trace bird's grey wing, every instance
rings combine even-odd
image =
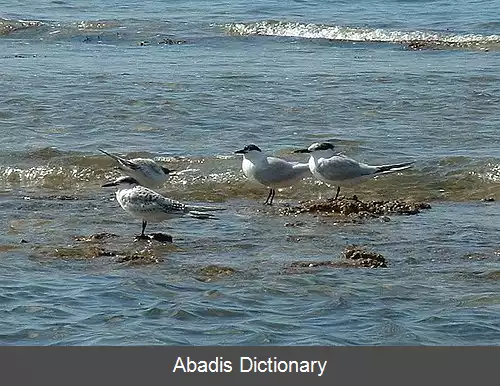
[[[139,207],[143,210],[153,212],[178,213],[186,213],[186,206],[180,202],[167,198],[149,189],[142,189],[136,191],[129,196],[129,200],[130,204]]]
[[[280,158],[272,157],[267,157],[268,164],[268,168],[262,170],[262,174],[266,173],[266,179],[277,182],[289,180],[294,178],[298,178],[302,175],[305,175],[309,170],[308,164],[301,164],[289,162]]]
[[[150,168],[155,170],[157,172],[161,172],[162,170],[160,166],[154,160],[146,158],[136,158],[131,160],[129,160],[137,165]]]
[[[334,156],[330,158],[321,160],[317,167],[318,172],[327,179],[333,181],[343,181],[357,178],[373,174],[377,168],[354,160],[350,158],[341,156]]]

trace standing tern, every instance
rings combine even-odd
[[[99,148],[98,150],[117,161],[119,169],[136,179],[141,185],[152,189],[160,186],[169,179],[170,176],[174,171],[160,165],[153,160],[148,158],[137,158],[128,160],[119,156],[107,152]]]
[[[276,193],[276,188],[284,187],[288,187],[293,185],[305,176],[310,174],[308,163],[290,162],[280,158],[268,156],[262,152],[260,148],[253,144],[245,146],[242,150],[235,151],[235,154],[243,154],[242,169],[244,174],[250,180],[258,183],[270,189],[269,194],[264,204],[272,205],[273,200]]]
[[[163,196],[148,188],[140,185],[138,181],[134,178],[129,176],[122,176],[114,181],[103,184],[102,187],[108,187],[117,186],[116,198],[121,207],[132,216],[142,220],[142,228],[141,235],[137,238],[146,239],[145,230],[148,222],[158,222],[187,215],[191,217],[202,219],[217,219],[211,214],[205,212],[223,210],[221,208],[190,205],[185,204]]]
[[[334,149],[334,144],[324,142],[322,143],[314,143],[306,149],[295,150],[294,153],[309,153],[310,157],[308,163],[311,173],[318,179],[328,184],[337,185],[337,190],[335,200],[338,198],[341,186],[351,186],[370,178],[380,175],[400,171],[410,168],[414,162],[409,162],[397,164],[375,166],[362,163],[342,155],[335,154]]]

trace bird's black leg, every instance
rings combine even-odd
[[[271,203],[269,201],[273,193],[273,189],[270,189],[269,194],[265,202],[264,201],[264,205],[271,205]]]
[[[271,199],[269,205],[272,205],[273,199],[274,201],[275,193],[276,193],[275,189],[270,190],[272,191],[272,194]]]
[[[145,235],[145,230],[147,225],[147,221],[143,220],[142,223],[142,230],[140,235],[135,238],[137,240],[144,240],[149,239],[149,237]]]
[[[338,186],[335,198],[334,200],[337,200],[338,197],[340,192],[340,186]]]

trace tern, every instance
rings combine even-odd
[[[170,178],[174,171],[160,165],[152,159],[146,158],[135,158],[129,160],[113,154],[99,148],[98,150],[117,161],[119,169],[134,178],[143,186],[153,189],[160,186]]]
[[[242,167],[243,173],[248,179],[264,186],[270,189],[269,194],[264,204],[271,205],[275,196],[277,188],[292,186],[304,177],[310,174],[308,163],[290,162],[280,158],[269,156],[262,152],[260,148],[253,144],[245,146],[242,150],[235,151],[235,154],[243,154]]]
[[[408,162],[397,164],[383,165],[377,166],[365,164],[340,154],[336,154],[334,150],[334,144],[323,142],[321,143],[314,143],[306,149],[295,150],[294,153],[306,153],[310,154],[308,165],[311,172],[316,178],[328,184],[337,186],[337,190],[335,200],[337,199],[340,192],[341,186],[351,186],[373,177],[404,170],[410,168],[414,162]]]
[[[165,220],[186,216],[202,219],[217,219],[211,214],[205,212],[223,210],[222,208],[188,205],[178,201],[165,197],[158,193],[146,187],[140,185],[136,179],[130,176],[122,176],[115,180],[102,185],[102,187],[117,187],[116,198],[121,207],[133,217],[137,218],[142,220],[142,230],[139,238],[147,238],[145,231],[148,222],[161,222]]]

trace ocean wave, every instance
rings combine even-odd
[[[464,157],[446,157],[432,161],[428,161],[402,173],[398,173],[367,181],[345,190],[345,194],[358,194],[362,197],[389,197],[412,198],[422,200],[445,200],[460,201],[475,200],[489,197],[498,198],[500,194],[500,162],[496,159],[484,159],[480,160]],[[64,152],[49,148],[28,152],[24,158],[19,154],[10,154],[11,163],[3,156],[0,168],[0,182],[7,191],[20,188],[60,190],[71,193],[77,190],[82,192],[95,190],[104,182],[120,175],[113,160],[105,156],[84,154],[77,152]],[[154,159],[177,172],[159,191],[166,192],[174,198],[218,201],[238,198],[263,199],[267,192],[266,188],[249,182],[241,171],[241,161],[239,157],[219,156],[201,158],[189,157],[159,156]],[[333,189],[309,176],[295,187],[282,189],[281,198],[296,199],[328,195]],[[148,154],[134,154],[133,157],[141,156],[152,157]]]
[[[250,36],[254,35],[286,37],[294,37],[308,39],[327,39],[333,41],[360,42],[393,43],[404,44],[411,48],[417,49],[426,48],[451,48],[500,49],[500,35],[462,34],[441,33],[424,31],[397,31],[379,28],[365,28],[334,25],[268,20],[248,23],[231,23],[221,26],[228,35],[239,36]]]

